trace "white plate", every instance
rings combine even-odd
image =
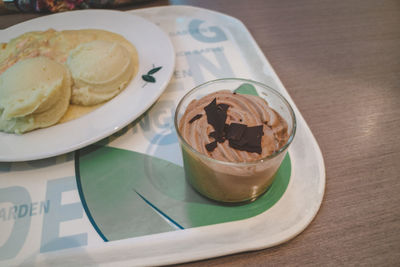
[[[136,76],[124,91],[98,109],[82,117],[69,122],[30,132],[22,135],[8,134],[0,132],[0,161],[4,162],[34,160],[58,155],[78,149],[95,142],[119,130],[134,120],[149,108],[159,97],[165,89],[172,75],[174,69],[175,57],[173,46],[169,38],[162,30],[152,23],[140,17],[119,11],[103,10],[84,10],[56,14],[42,17],[18,24],[0,32],[1,33],[0,42],[7,42],[11,39],[23,33],[36,30],[45,30],[52,28],[57,30],[90,28],[107,30],[122,35],[136,47],[139,57],[139,69]],[[140,77],[154,67],[159,67],[163,68],[153,75],[156,79],[156,83],[147,83]]]

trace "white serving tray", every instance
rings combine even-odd
[[[99,236],[89,214],[85,212],[76,186],[74,153],[70,153],[42,161],[15,163],[0,163],[0,209],[7,211],[11,203],[19,207],[28,203],[39,206],[48,199],[53,199],[49,211],[37,209],[32,216],[23,216],[19,219],[0,218],[0,244],[6,242],[12,234],[16,237],[24,235],[23,239],[15,239],[7,251],[0,247],[0,265],[33,264],[48,266],[60,266],[87,265],[138,266],[161,265],[186,262],[275,246],[291,239],[303,231],[317,214],[323,198],[325,186],[325,169],[322,155],[317,143],[301,114],[266,58],[247,29],[239,20],[217,12],[188,6],[171,6],[136,10],[128,12],[154,22],[170,36],[176,53],[175,73],[169,85],[158,101],[143,118],[103,141],[108,147],[119,148],[149,155],[181,165],[179,146],[174,138],[173,123],[173,111],[181,96],[196,85],[207,80],[232,76],[257,80],[277,89],[288,99],[295,111],[297,120],[297,134],[289,150],[291,162],[291,176],[286,190],[278,202],[261,214],[246,219],[183,229],[178,229],[107,242]],[[77,209],[80,215],[58,223],[55,228],[47,218],[58,218],[59,214],[52,208],[54,204]],[[52,240],[47,236],[50,231],[56,231],[55,239],[70,237],[74,243],[57,250],[50,246]],[[15,192],[26,194],[25,200],[12,200]],[[57,187],[61,195],[57,202],[54,197]],[[42,248],[47,241],[51,249]]]

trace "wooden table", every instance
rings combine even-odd
[[[400,3],[395,0],[378,1],[372,0],[359,0],[337,1],[333,0],[277,1],[256,0],[248,1],[216,0],[201,0],[175,1],[152,1],[122,8],[127,9],[173,4],[187,4],[219,11],[238,18],[246,25],[273,66],[315,135],[324,156],[327,180],[325,197],[318,215],[305,231],[290,241],[277,247],[185,264],[189,266],[260,265],[300,265],[332,266],[343,265],[400,266]],[[36,17],[40,14],[9,14],[0,16],[0,28],[4,28],[19,22]]]

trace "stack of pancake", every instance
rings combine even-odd
[[[138,69],[138,56],[135,47],[122,36],[107,31],[86,29],[88,30],[81,30],[30,32],[22,35],[1,46],[0,55],[0,131],[19,134],[40,128],[48,127],[57,123],[65,122],[83,115],[98,107],[118,94],[125,88],[136,74]]]

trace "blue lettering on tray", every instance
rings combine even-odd
[[[175,79],[182,79],[188,77],[192,77],[193,75],[191,71],[192,70],[175,70],[173,74]]]
[[[227,37],[224,32],[220,27],[216,26],[214,26],[208,27],[208,30],[213,34],[209,35],[204,34],[204,31],[200,30],[200,25],[205,22],[202,20],[197,19],[193,19],[189,24],[189,32],[192,37],[197,40],[201,42],[209,43],[213,43],[225,41],[227,40]]]
[[[11,233],[8,238],[5,242],[0,248],[0,260],[4,260],[14,258],[18,253],[22,247],[24,243],[30,227],[31,217],[26,215],[29,206],[24,203],[31,203],[31,198],[29,192],[25,188],[18,186],[12,186],[14,187],[0,188],[0,203],[12,203],[13,205],[8,211],[8,216],[7,211],[2,209],[1,213],[3,218],[7,218],[7,220],[13,219],[14,223],[12,227]]]
[[[224,77],[235,77],[232,69],[225,55],[224,51],[216,50],[212,50],[212,54],[213,53],[217,61],[218,65],[215,65],[201,53],[197,54],[198,53],[191,53],[186,55],[187,60],[190,69],[193,74],[193,78],[196,84],[199,84],[205,82],[205,79],[203,73],[204,69],[210,72],[213,76],[221,78]]]
[[[75,177],[67,177],[59,179],[48,181],[47,185],[46,200],[34,202],[31,201],[31,197],[27,189],[23,187],[15,186],[4,188],[0,188],[0,204],[3,206],[0,209],[0,230],[3,226],[1,224],[7,221],[12,221],[12,226],[8,238],[0,247],[0,260],[6,260],[16,257],[24,245],[31,226],[31,220],[33,216],[43,215],[42,236],[40,252],[45,252],[87,245],[87,233],[83,233],[67,236],[59,237],[60,223],[72,220],[83,218],[83,208],[80,202],[73,203],[62,205],[61,203],[62,193],[67,191],[76,190],[76,182]],[[4,207],[10,202],[11,206]]]
[[[207,54],[215,52],[224,52],[224,48],[223,46],[220,46],[216,47],[211,47],[199,49],[190,50],[184,51],[180,51],[176,53],[177,58],[178,57],[181,57],[191,55]]]
[[[34,216],[43,214],[48,212],[50,208],[50,202],[51,201],[47,200],[45,201],[26,203],[20,205],[16,205],[8,207],[9,208],[4,207],[0,209],[0,222],[2,221],[15,220],[20,219],[26,216]]]
[[[180,30],[172,32],[169,32],[169,36],[173,37],[178,36],[183,36],[191,34],[197,34],[199,32],[205,33],[210,32],[210,29],[208,28],[199,28],[197,29],[192,29],[192,32],[191,32],[188,30]]]
[[[47,252],[81,246],[87,245],[87,233],[83,233],[67,236],[60,237],[60,223],[71,220],[79,219],[83,217],[83,208],[81,202],[61,205],[61,199],[62,193],[67,191],[76,190],[76,181],[74,177],[66,177],[60,179],[48,181],[47,186],[46,199],[51,199],[52,207],[44,217],[43,221],[42,236],[42,240],[40,252]]]
[[[8,216],[8,220],[10,220],[10,218],[14,219],[14,220],[16,219],[16,215],[18,210],[18,206],[12,206],[14,207],[10,207],[9,210]]]
[[[133,133],[136,133],[139,126],[141,128],[145,137],[153,144],[157,143],[159,145],[166,145],[172,142],[177,142],[176,138],[170,138],[167,140],[165,139],[163,143],[159,143],[155,141],[158,137],[168,135],[175,135],[173,120],[174,111],[175,107],[175,101],[171,100],[159,100],[146,114],[142,119],[136,122],[133,126]],[[155,131],[158,134],[154,135]]]

